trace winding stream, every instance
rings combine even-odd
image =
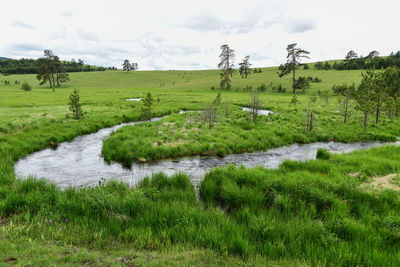
[[[229,155],[223,158],[213,157],[193,157],[174,160],[167,160],[154,163],[133,163],[130,169],[125,169],[118,163],[107,164],[101,155],[103,140],[116,130],[127,125],[133,125],[141,122],[133,122],[102,129],[95,133],[77,137],[73,141],[61,143],[55,150],[47,149],[34,153],[18,161],[15,165],[15,172],[17,177],[26,178],[30,176],[41,177],[48,179],[62,188],[73,186],[88,186],[97,185],[101,177],[106,180],[115,179],[121,180],[130,186],[134,186],[145,177],[157,172],[163,172],[169,175],[179,172],[187,173],[195,186],[199,184],[204,175],[213,168],[229,164],[242,165],[248,167],[263,166],[269,168],[277,168],[286,159],[303,161],[315,158],[318,148],[324,148],[332,152],[342,153],[384,145],[389,143],[379,143],[375,142],[365,143],[338,143],[334,142],[324,143],[314,143],[302,145],[295,144],[273,149],[263,152],[259,152]],[[400,145],[400,141],[389,144]],[[152,121],[163,119],[157,118]]]

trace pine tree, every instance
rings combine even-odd
[[[249,57],[251,56],[246,56],[241,63],[238,64],[240,65],[239,72],[242,78],[247,78],[247,77],[250,73],[250,66],[253,64],[249,63]]]
[[[127,60],[124,60],[123,64],[122,67],[123,65],[123,70],[127,71],[127,72],[131,70],[132,67],[130,63],[129,64],[129,60],[125,59]]]
[[[218,68],[222,69],[222,71],[220,75],[221,77],[221,87],[225,87],[228,91],[230,88],[230,81],[229,77],[233,75],[234,71],[233,67],[234,67],[233,61],[234,59],[235,53],[234,55],[234,50],[230,49],[228,45],[226,44],[225,44],[220,47],[222,51],[220,55],[219,55],[221,62],[218,64]]]
[[[278,77],[282,77],[292,72],[293,76],[292,79],[292,83],[293,95],[295,92],[296,86],[295,71],[297,67],[302,65],[300,61],[301,61],[301,59],[305,58],[309,59],[308,54],[310,54],[310,52],[301,49],[296,47],[298,43],[293,43],[288,45],[286,51],[287,49],[288,54],[287,55],[287,61],[284,65],[280,65],[279,70],[282,70]]]
[[[152,97],[150,92],[149,91],[144,99],[142,99],[142,101],[144,106],[142,108],[142,117],[150,121],[151,121],[152,117],[152,105],[154,101]]]
[[[83,112],[80,102],[79,90],[78,89],[74,89],[72,93],[69,97],[69,108],[70,110],[73,114],[74,119],[78,119],[82,118],[84,113]]]

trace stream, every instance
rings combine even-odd
[[[296,144],[271,149],[266,151],[240,154],[234,154],[223,157],[191,157],[161,161],[153,163],[132,163],[130,170],[117,163],[108,164],[101,155],[103,140],[108,137],[111,133],[124,126],[137,124],[141,122],[134,122],[120,124],[109,128],[105,128],[91,134],[76,137],[73,141],[60,143],[57,149],[47,149],[31,154],[15,163],[15,173],[17,177],[24,178],[30,177],[45,178],[62,188],[74,186],[97,186],[101,178],[108,180],[115,179],[120,180],[132,187],[136,186],[143,178],[158,172],[163,172],[168,175],[172,175],[178,172],[186,173],[190,178],[193,184],[197,187],[206,173],[218,166],[224,166],[228,164],[243,165],[247,167],[263,166],[267,168],[277,168],[286,159],[302,161],[314,159],[318,148],[324,148],[332,152],[343,153],[391,144],[400,145],[400,141],[389,143],[370,142],[344,143],[333,142],[325,143],[320,142],[302,145]],[[152,121],[157,121],[163,118],[156,118]],[[266,110],[263,114],[268,114]]]

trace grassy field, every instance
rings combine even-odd
[[[298,95],[299,103],[291,106],[290,77],[279,79],[276,68],[264,68],[262,73],[252,74],[246,80],[234,75],[232,90],[211,90],[212,85],[218,89],[219,77],[217,70],[195,71],[151,71],[131,72],[113,71],[70,74],[71,82],[53,92],[48,87],[39,87],[34,75],[0,76],[0,80],[10,80],[12,85],[0,85],[0,261],[17,259],[18,264],[68,265],[73,264],[108,264],[118,259],[115,264],[160,265],[328,265],[399,265],[399,202],[395,178],[389,182],[391,189],[367,190],[363,184],[373,183],[375,178],[399,173],[399,148],[388,147],[344,155],[333,155],[327,160],[319,160],[306,163],[285,162],[279,170],[228,168],[215,170],[207,175],[201,186],[201,201],[196,201],[194,188],[184,174],[169,178],[160,174],[150,180],[145,180],[136,190],[115,182],[94,188],[61,190],[43,180],[31,179],[24,181],[16,179],[13,168],[15,161],[33,152],[96,130],[123,122],[139,120],[142,103],[125,99],[141,97],[149,91],[156,100],[154,104],[154,117],[185,110],[201,110],[205,104],[214,100],[218,92],[231,104],[231,119],[221,119],[211,130],[199,123],[188,126],[188,114],[174,115],[157,124],[147,123],[122,129],[105,142],[103,153],[106,159],[128,163],[139,158],[150,160],[187,155],[222,155],[239,152],[259,150],[290,143],[335,140],[343,141],[374,140],[393,140],[400,135],[399,121],[384,116],[381,125],[371,124],[365,133],[361,127],[361,114],[353,110],[349,125],[344,126],[336,97],[332,97],[327,104],[319,98],[314,105],[316,117],[314,132],[305,133],[305,110],[309,105],[309,95],[330,88],[335,84],[360,82],[362,71],[331,71],[299,70],[298,75],[322,78],[322,83],[311,83],[311,88]],[[268,117],[260,117],[257,123],[249,122],[248,117],[239,107],[248,105],[250,99],[249,92],[242,91],[245,86],[257,87],[265,83],[268,91],[260,94],[264,107],[277,113]],[[65,117],[68,112],[67,100],[74,87],[80,89],[85,117],[78,121]],[[31,92],[20,91],[20,85],[13,85],[15,80],[29,82],[33,88]],[[287,93],[272,92],[271,87],[280,84],[287,89]],[[237,140],[235,146],[230,146],[227,137]],[[122,146],[129,148],[122,152],[115,149]],[[140,140],[140,151],[133,151]],[[182,136],[182,129],[188,130]],[[23,244],[31,244],[28,249]]]

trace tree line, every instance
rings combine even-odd
[[[400,50],[396,53],[392,52],[389,56],[381,57],[378,51],[372,51],[366,56],[359,56],[354,50],[350,50],[346,55],[344,61],[335,61],[332,63],[326,62],[324,63],[320,62],[316,62],[313,67],[318,70],[328,70],[332,69],[339,70],[348,70],[371,69],[384,69],[395,66],[400,67]]]
[[[28,59],[22,58],[24,59],[0,59],[0,73],[7,75],[8,74],[34,74],[38,73],[39,65],[39,59]],[[84,64],[84,62],[81,58],[77,60],[73,59],[70,61],[60,60],[60,64],[62,64],[64,69],[68,72],[82,72],[101,71],[105,71],[107,68],[102,67]]]
[[[332,92],[340,96],[339,101],[341,105],[345,124],[348,120],[349,114],[349,110],[353,102],[355,105],[355,109],[362,112],[363,116],[363,125],[364,131],[367,127],[368,119],[369,115],[374,115],[375,124],[380,124],[380,116],[384,113],[386,113],[388,117],[399,117],[400,109],[400,68],[396,67],[389,67],[383,71],[369,70],[362,74],[362,80],[358,86],[354,84],[350,85],[334,85],[332,88]]]

